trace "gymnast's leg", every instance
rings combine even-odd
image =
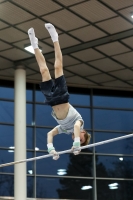
[[[46,24],[45,25],[45,26],[48,31],[50,35],[54,45],[55,55],[55,62],[54,66],[55,70],[55,78],[57,78],[63,75],[63,65],[62,61],[63,63],[62,54],[60,47],[58,39],[58,34],[55,28],[52,24],[48,23]]]
[[[38,40],[35,36],[35,33],[33,28],[30,28],[28,31],[28,33],[30,40],[32,46],[34,50],[36,59],[40,69],[40,72],[42,76],[42,82],[50,80],[51,78],[48,67],[47,67],[45,59],[43,55],[39,49],[38,46]]]

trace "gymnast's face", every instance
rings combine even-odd
[[[82,131],[80,133],[80,144],[84,143],[85,141],[85,133],[86,132]],[[74,140],[74,136],[75,137],[73,133],[72,135],[72,139]]]

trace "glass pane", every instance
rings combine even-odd
[[[34,196],[34,177],[31,177],[27,176],[27,197],[29,198],[33,198]]]
[[[33,123],[33,104],[28,104],[27,102],[26,107],[26,123],[29,125],[33,125],[34,121]]]
[[[97,180],[97,194],[98,200],[104,200],[102,199],[113,200],[132,200],[133,194],[133,189],[132,191],[133,186],[133,182],[131,181],[126,181],[110,180]]]
[[[95,129],[104,130],[115,130],[128,131],[132,131],[133,129],[133,112],[128,111],[112,110],[106,110],[94,109],[94,127]]]
[[[133,178],[133,157],[129,157],[113,156],[96,156],[96,171],[97,177],[102,177],[119,178]]]
[[[40,149],[38,150],[47,150],[47,134],[51,129],[40,128],[36,128],[36,147]],[[55,140],[56,136],[55,138],[54,136],[54,142]]]
[[[14,126],[2,125],[0,125],[0,147],[9,147],[14,146]]]
[[[26,101],[33,101],[33,97],[32,99],[33,95],[33,90],[26,90]]]
[[[77,156],[76,156],[72,154],[62,154],[64,155],[60,155],[60,157],[56,163],[56,161],[52,159],[52,157],[41,159],[36,162],[36,173],[38,174],[47,175],[72,176],[88,177],[92,177],[92,156],[87,154],[81,154]],[[41,156],[45,154],[37,152],[36,156]],[[87,153],[88,153],[91,151],[87,149],[85,150],[81,151]]]
[[[31,175],[35,173],[34,170],[34,165],[35,161],[28,161],[27,164],[27,174],[30,174]],[[37,156],[33,153],[35,152],[31,152],[27,151],[27,159],[32,158]]]
[[[53,141],[54,145],[54,146],[57,150],[58,151],[62,151],[68,149],[70,149],[72,145],[73,142],[71,134],[70,135],[63,133],[64,134],[59,134],[55,136]],[[37,147],[41,150],[47,150],[47,133],[52,129],[38,128],[36,130],[36,147]]]
[[[95,147],[96,152],[98,153],[102,153],[119,154],[133,154],[133,137],[125,139],[124,139],[113,142],[98,146]],[[125,135],[126,134],[114,133],[110,133],[104,132],[106,133],[102,132],[103,133],[99,132],[96,132],[95,135],[95,142],[98,142],[114,138],[120,137]],[[114,147],[115,145],[115,149]]]
[[[36,105],[36,125],[49,126],[56,126],[57,124],[57,123],[53,117],[51,116],[52,108],[50,106],[40,105]]]
[[[6,164],[4,163],[14,162],[14,150],[10,149],[8,150],[0,150],[0,164]],[[0,172],[13,173],[14,173],[14,167],[12,164],[11,166],[5,167],[0,167]]]
[[[37,177],[37,198],[44,198],[49,199],[47,198],[70,199],[83,199],[85,200],[92,199],[92,180],[86,179],[79,179],[63,178],[57,179],[59,178],[45,178]],[[89,186],[87,187],[91,189],[85,190],[80,189],[84,186]]]
[[[79,108],[75,107],[78,112],[79,112],[82,117],[84,121],[84,128],[87,129],[91,129],[91,122],[90,109],[84,108]]]
[[[26,143],[27,141],[27,149],[34,149],[34,135],[33,130],[34,132],[33,128],[31,128],[27,127],[27,135],[26,133],[27,138]]]
[[[125,97],[121,97],[105,96],[94,96],[93,99],[93,105],[96,106],[108,107],[115,108],[133,108],[133,98]]]
[[[85,94],[70,94],[70,99],[69,100],[70,104],[79,105],[86,106],[90,106],[90,96]]]
[[[14,195],[14,176],[12,175],[4,175],[0,174],[0,196],[8,196],[13,197]]]
[[[37,91],[39,90],[36,90],[36,102],[39,102],[44,103],[45,98],[44,97],[43,92],[42,94],[41,90]]]
[[[0,98],[14,99],[14,88],[11,88],[3,87],[1,85],[0,90]]]
[[[2,101],[0,101],[0,122],[3,122],[14,123],[14,102]]]

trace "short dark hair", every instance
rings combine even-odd
[[[84,129],[83,131],[85,132],[84,136],[85,138],[85,142],[80,145],[83,146],[84,146],[89,144],[91,137],[91,135]]]

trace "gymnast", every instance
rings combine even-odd
[[[29,38],[32,46],[34,50],[36,59],[40,69],[40,72],[42,76],[42,81],[40,85],[40,88],[45,97],[45,101],[44,104],[49,105],[52,107],[52,114],[51,112],[52,117],[56,120],[59,125],[58,125],[49,132],[48,131],[47,138],[47,142],[48,152],[53,155],[53,159],[56,160],[60,157],[59,156],[55,149],[53,145],[53,137],[56,135],[61,133],[72,134],[72,138],[74,141],[72,147],[72,151],[74,155],[78,155],[81,151],[77,149],[81,146],[87,145],[89,142],[91,137],[89,133],[84,129],[83,130],[84,124],[84,122],[81,116],[77,111],[69,102],[69,94],[67,88],[66,81],[63,72],[63,61],[62,54],[59,43],[58,38],[58,34],[55,28],[52,24],[46,22],[45,27],[48,31],[50,35],[54,45],[55,55],[55,62],[54,66],[55,72],[55,78],[54,80],[51,78],[49,70],[46,64],[45,58],[41,52],[38,47],[38,40],[35,36],[34,28],[30,28],[28,31]]]

